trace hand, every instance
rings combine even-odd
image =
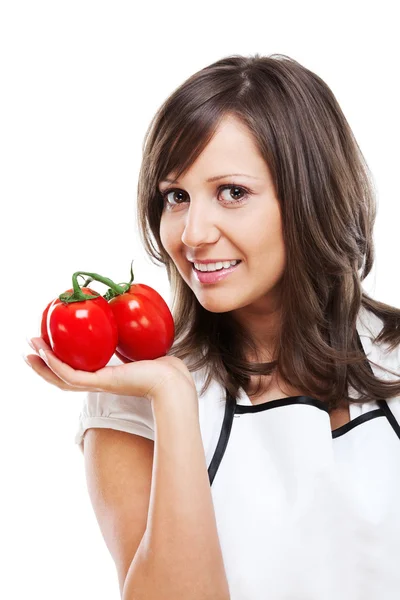
[[[46,360],[35,354],[29,354],[26,358],[35,372],[51,384],[63,390],[70,391],[92,391],[105,392],[122,395],[145,397],[152,400],[164,390],[166,385],[184,384],[188,390],[197,394],[195,385],[190,372],[181,359],[173,356],[164,356],[153,360],[129,361],[117,352],[115,353],[124,364],[115,366],[107,366],[95,372],[90,372],[74,369],[57,358],[54,353],[41,337],[35,337],[29,342],[38,353],[41,349],[45,351]]]

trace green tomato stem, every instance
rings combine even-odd
[[[90,282],[94,280],[90,277],[88,277],[84,282],[81,287],[87,287]]]
[[[131,281],[128,283],[116,284],[110,279],[95,273],[81,272],[75,272],[72,277],[73,292],[65,292],[59,296],[60,301],[66,304],[74,302],[79,302],[88,300],[98,298],[100,294],[94,295],[84,294],[81,289],[77,280],[78,276],[86,275],[90,278],[84,283],[86,284],[92,280],[98,281],[106,285],[110,288],[103,297],[108,301],[112,298],[123,294],[129,290],[134,278],[132,267],[132,262],[131,264]]]

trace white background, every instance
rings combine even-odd
[[[118,282],[129,281],[130,262],[134,258],[135,280],[155,287],[170,304],[167,274],[150,263],[139,244],[135,219],[135,200],[143,137],[151,118],[164,99],[191,74],[228,54],[280,53],[289,55],[322,77],[334,92],[373,173],[378,195],[378,213],[375,230],[376,264],[363,286],[373,297],[399,307],[398,253],[400,208],[399,177],[400,102],[398,80],[400,54],[397,22],[393,14],[396,2],[265,2],[159,3],[110,2],[81,0],[24,2],[11,0],[2,3],[0,11],[0,75],[1,311],[1,488],[1,563],[0,596],[8,600],[36,597],[46,600],[120,599],[116,571],[104,542],[87,494],[83,456],[74,441],[84,393],[64,392],[44,381],[24,363],[21,352],[31,352],[24,338],[39,335],[40,316],[49,301],[71,286],[71,273],[80,270],[100,273]],[[105,289],[100,283],[93,287],[104,293]]]

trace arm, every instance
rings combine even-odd
[[[144,535],[126,576],[121,600],[226,600],[230,597],[217,530],[210,486],[199,424],[197,394],[187,388],[169,386],[161,396],[152,399],[156,430],[151,491],[147,525]]]

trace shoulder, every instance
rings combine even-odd
[[[361,306],[357,319],[357,330],[361,338],[362,337],[367,337],[371,339],[375,339],[382,329],[383,325],[383,320],[375,315],[374,313],[368,310],[363,306]]]
[[[366,352],[370,354],[369,358],[378,364],[395,371],[400,375],[400,344],[390,350],[390,345],[386,342],[377,342],[376,339],[383,327],[383,320],[373,313],[362,307],[359,314],[357,322],[357,329]],[[388,373],[383,372],[377,376],[388,379],[394,378]]]
[[[375,375],[379,378],[388,381],[397,381],[400,377],[400,343],[394,349],[390,349],[389,344],[385,342],[377,342],[376,339],[383,327],[383,320],[371,312],[362,307],[357,322],[357,329],[367,357],[371,362],[371,367]],[[388,405],[395,414],[396,418],[400,423],[400,395],[387,400]],[[389,369],[398,375],[396,375],[384,369]]]

